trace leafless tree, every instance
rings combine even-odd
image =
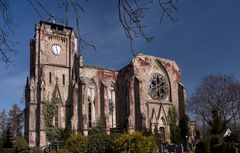
[[[203,78],[201,83],[199,87],[196,90],[196,91],[191,98],[190,106],[190,110],[201,119],[209,125],[211,125],[212,121],[212,111],[217,111],[218,114],[223,122],[223,124],[228,124],[232,122],[236,122],[238,116],[240,112],[240,85],[239,83],[233,76],[229,75],[211,75]]]
[[[177,0],[131,0],[133,1],[126,0],[118,0],[118,9],[119,19],[124,31],[127,38],[129,39],[131,47],[132,52],[133,52],[132,43],[134,39],[135,38],[140,37],[144,38],[147,42],[151,41],[153,38],[152,36],[148,36],[143,29],[147,26],[144,23],[144,18],[146,13],[150,8],[151,10],[152,5],[157,5],[159,6],[160,14],[156,16],[159,16],[159,23],[162,23],[163,20],[166,15],[172,22],[178,21],[177,20],[174,15],[174,13],[178,11],[178,8],[176,6]]]
[[[17,104],[13,104],[9,112],[9,121],[11,126],[13,130],[13,134],[14,138],[16,136],[20,136],[22,135],[23,121],[24,121],[23,118],[23,112]]]
[[[144,24],[144,19],[146,12],[154,5],[158,5],[160,12],[158,15],[159,17],[159,22],[162,23],[163,19],[166,17],[174,22],[176,21],[175,14],[178,10],[176,5],[178,0],[117,0],[118,4],[118,9],[119,19],[120,23],[123,28],[124,32],[130,43],[131,49],[133,53],[132,43],[135,38],[142,37],[148,42],[154,37],[148,36],[145,32],[145,28],[148,24]],[[55,9],[49,10],[45,3],[40,0],[27,0],[27,1],[37,13],[41,19],[46,20],[55,20],[64,24],[67,25],[69,24],[69,20],[75,20],[76,31],[78,38],[79,43],[78,50],[80,51],[82,46],[90,46],[96,50],[95,46],[84,39],[80,32],[80,24],[79,26],[80,13],[86,12],[85,11],[83,4],[88,2],[88,0],[56,0],[58,1],[50,0],[46,0],[53,5]],[[14,48],[14,44],[9,37],[8,32],[11,31],[13,20],[9,4],[9,0],[0,0],[0,9],[3,23],[7,29],[0,28],[0,56],[3,62],[9,64],[12,62],[10,56],[11,55],[16,53],[16,50]],[[63,12],[60,17],[56,15],[57,10]],[[72,17],[72,13],[74,14]]]

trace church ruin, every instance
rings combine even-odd
[[[83,57],[78,53],[77,46],[77,39],[72,27],[65,26],[58,24],[45,21],[40,21],[35,28],[35,36],[30,42],[30,74],[26,84],[25,95],[26,102],[25,111],[25,136],[30,146],[46,146],[48,142],[46,135],[46,126],[44,120],[44,106],[48,103],[54,103],[54,116],[52,120],[53,126],[63,128],[69,125],[74,132],[78,132],[87,135],[89,130],[94,127],[100,118],[104,119],[105,129],[108,134],[113,129],[122,129],[130,131],[143,130],[152,131],[156,128],[158,132],[162,133],[166,142],[170,142],[170,129],[168,121],[168,109],[175,106],[180,119],[185,113],[185,89],[181,82],[180,70],[178,66],[174,61],[149,55],[139,54],[127,65],[119,70],[86,65],[83,61]]]

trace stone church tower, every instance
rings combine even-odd
[[[140,130],[157,131],[163,135],[165,141],[170,141],[170,129],[168,121],[168,109],[174,106],[178,110],[179,119],[185,112],[185,89],[182,84],[180,78],[180,72],[179,68],[175,62],[170,60],[152,56],[140,54],[135,57],[128,65],[119,70],[115,70],[87,65],[83,63],[83,58],[78,54],[77,47],[77,39],[72,27],[66,26],[45,21],[40,21],[35,28],[35,36],[30,42],[30,75],[27,81],[25,91],[25,98],[26,102],[25,109],[25,136],[30,146],[36,146],[43,147],[48,144],[46,133],[46,121],[44,113],[46,113],[46,106],[51,104],[54,106],[53,117],[51,121],[52,126],[60,128],[64,128],[70,126],[73,131],[82,133],[86,136],[90,128],[94,126],[101,117],[104,121],[106,132],[109,133],[114,129],[119,129],[133,131]]]

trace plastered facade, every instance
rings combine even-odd
[[[25,115],[26,119],[25,126],[25,136],[30,146],[38,146],[43,147],[47,145],[46,130],[43,113],[45,104],[53,102],[57,104],[54,113],[53,125],[64,129],[67,125],[71,125],[72,130],[87,135],[89,130],[94,126],[101,117],[104,121],[106,132],[110,133],[112,129],[128,130],[133,132],[137,130],[145,130],[154,132],[154,129],[163,134],[165,142],[170,142],[170,128],[168,122],[168,112],[169,108],[175,106],[178,112],[180,118],[185,112],[185,90],[180,78],[180,69],[174,61],[153,56],[139,54],[133,58],[129,64],[120,70],[115,70],[86,65],[83,63],[83,57],[78,54],[77,47],[77,39],[72,28],[57,24],[44,21],[40,21],[35,28],[35,36],[30,42],[30,75],[27,80],[26,89],[26,98]],[[53,54],[53,44],[61,45],[61,53],[58,55]],[[153,98],[152,94],[160,98]],[[152,91],[150,91],[150,83],[152,86]],[[159,92],[152,93],[155,89]],[[154,78],[154,75],[159,76]]]

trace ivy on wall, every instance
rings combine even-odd
[[[46,136],[49,142],[54,143],[52,144],[57,143],[61,140],[61,139],[63,136],[63,129],[57,127],[53,125],[54,114],[54,110],[57,104],[54,99],[54,101],[52,102],[46,101],[44,107],[43,116],[44,114],[44,120],[46,132]]]
[[[175,107],[174,106],[170,108],[168,114],[168,118],[170,127],[170,131],[171,135],[170,134],[171,142],[178,144],[181,143],[181,138],[180,131],[181,133],[179,126],[177,125],[178,121],[178,117],[177,112]]]

